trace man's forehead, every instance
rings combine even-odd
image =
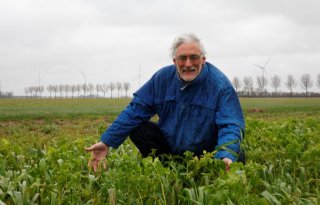
[[[187,52],[191,52],[200,54],[201,52],[200,45],[198,43],[194,42],[189,42],[191,43],[184,43],[179,46],[176,51],[177,54],[183,52],[181,53]]]

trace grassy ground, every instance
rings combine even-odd
[[[86,117],[100,117],[106,115],[116,115],[129,103],[130,99],[0,99],[0,120],[13,119],[25,119],[48,118],[72,118],[85,116]]]
[[[120,204],[320,204],[320,196],[320,99],[314,98],[245,99],[241,99],[246,121],[246,135],[243,145],[247,154],[247,165],[234,163],[229,173],[224,173],[224,166],[220,161],[212,159],[212,153],[207,153],[202,159],[194,158],[187,153],[182,164],[172,161],[166,168],[157,160],[149,158],[143,159],[130,141],[128,140],[116,150],[111,150],[108,160],[108,172],[93,173],[87,166],[89,155],[82,149],[97,141],[104,130],[130,101],[129,99],[59,99],[55,100],[41,99],[0,99],[0,204],[112,204],[116,202]]]
[[[13,119],[25,119],[48,118],[74,118],[83,116],[88,117],[98,117],[112,115],[116,115],[127,106],[131,99],[0,99],[0,120]],[[320,110],[320,98],[242,98],[241,103],[245,114],[250,115],[250,109],[254,108],[263,111],[261,112],[253,112],[253,116],[262,113],[266,115],[282,115],[280,114],[289,115],[305,114],[314,115],[319,114]]]
[[[241,101],[242,106],[244,111],[248,111],[250,109],[254,108],[261,109],[263,112],[271,114],[280,114],[284,113],[288,114],[293,113],[295,114],[300,113],[306,113],[310,114],[315,113],[319,113],[320,109],[320,98],[242,98]]]

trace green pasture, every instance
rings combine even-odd
[[[187,152],[182,160],[173,159],[165,165],[157,158],[143,158],[129,139],[117,149],[111,149],[107,158],[108,170],[95,173],[87,166],[90,155],[83,149],[98,141],[100,136],[131,99],[0,99],[0,205],[23,204],[125,204],[181,204],[185,205],[212,204],[243,204],[262,205],[301,204],[316,205],[320,203],[320,98],[242,98],[241,102],[246,119],[246,133],[242,148],[246,150],[247,164],[233,163],[230,172],[226,173],[223,162],[212,157],[214,153],[204,153],[204,157],[198,158]]]
[[[265,113],[279,114],[284,113],[288,114],[291,113],[297,114],[300,113],[307,113],[311,114],[312,113],[314,114],[319,113],[320,109],[320,98],[243,98],[242,97],[241,102],[243,109],[245,112],[252,108],[262,109]]]
[[[0,120],[13,119],[25,119],[48,118],[74,118],[82,116],[89,117],[98,117],[112,115],[116,115],[127,106],[131,99],[16,99],[0,99]],[[299,114],[306,114],[315,115],[320,113],[320,98],[242,98],[241,102],[244,113],[248,115],[252,115],[247,111],[254,108],[263,111],[258,114],[260,115],[277,114],[291,115]]]
[[[0,99],[0,120],[9,119],[25,119],[48,118],[72,118],[82,116],[89,117],[96,116],[94,117],[105,115],[115,115],[121,112],[121,110],[131,101],[128,99],[16,99]]]

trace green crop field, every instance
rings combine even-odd
[[[233,163],[230,172],[226,173],[223,161],[212,159],[213,153],[204,153],[204,157],[196,158],[187,152],[183,160],[173,160],[164,166],[159,159],[142,158],[129,139],[117,149],[110,150],[108,161],[108,170],[95,173],[86,166],[91,155],[85,152],[84,148],[98,141],[101,134],[131,100],[127,99],[0,99],[0,204],[157,204],[254,204],[320,204],[320,98],[247,98],[241,100],[246,120],[246,133],[243,145],[247,155],[247,164]]]

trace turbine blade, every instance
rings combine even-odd
[[[269,57],[269,58],[266,62],[264,68],[265,68],[270,61],[271,59],[271,57]]]
[[[264,69],[264,67],[257,64],[252,64],[254,65],[260,68],[260,69]]]

